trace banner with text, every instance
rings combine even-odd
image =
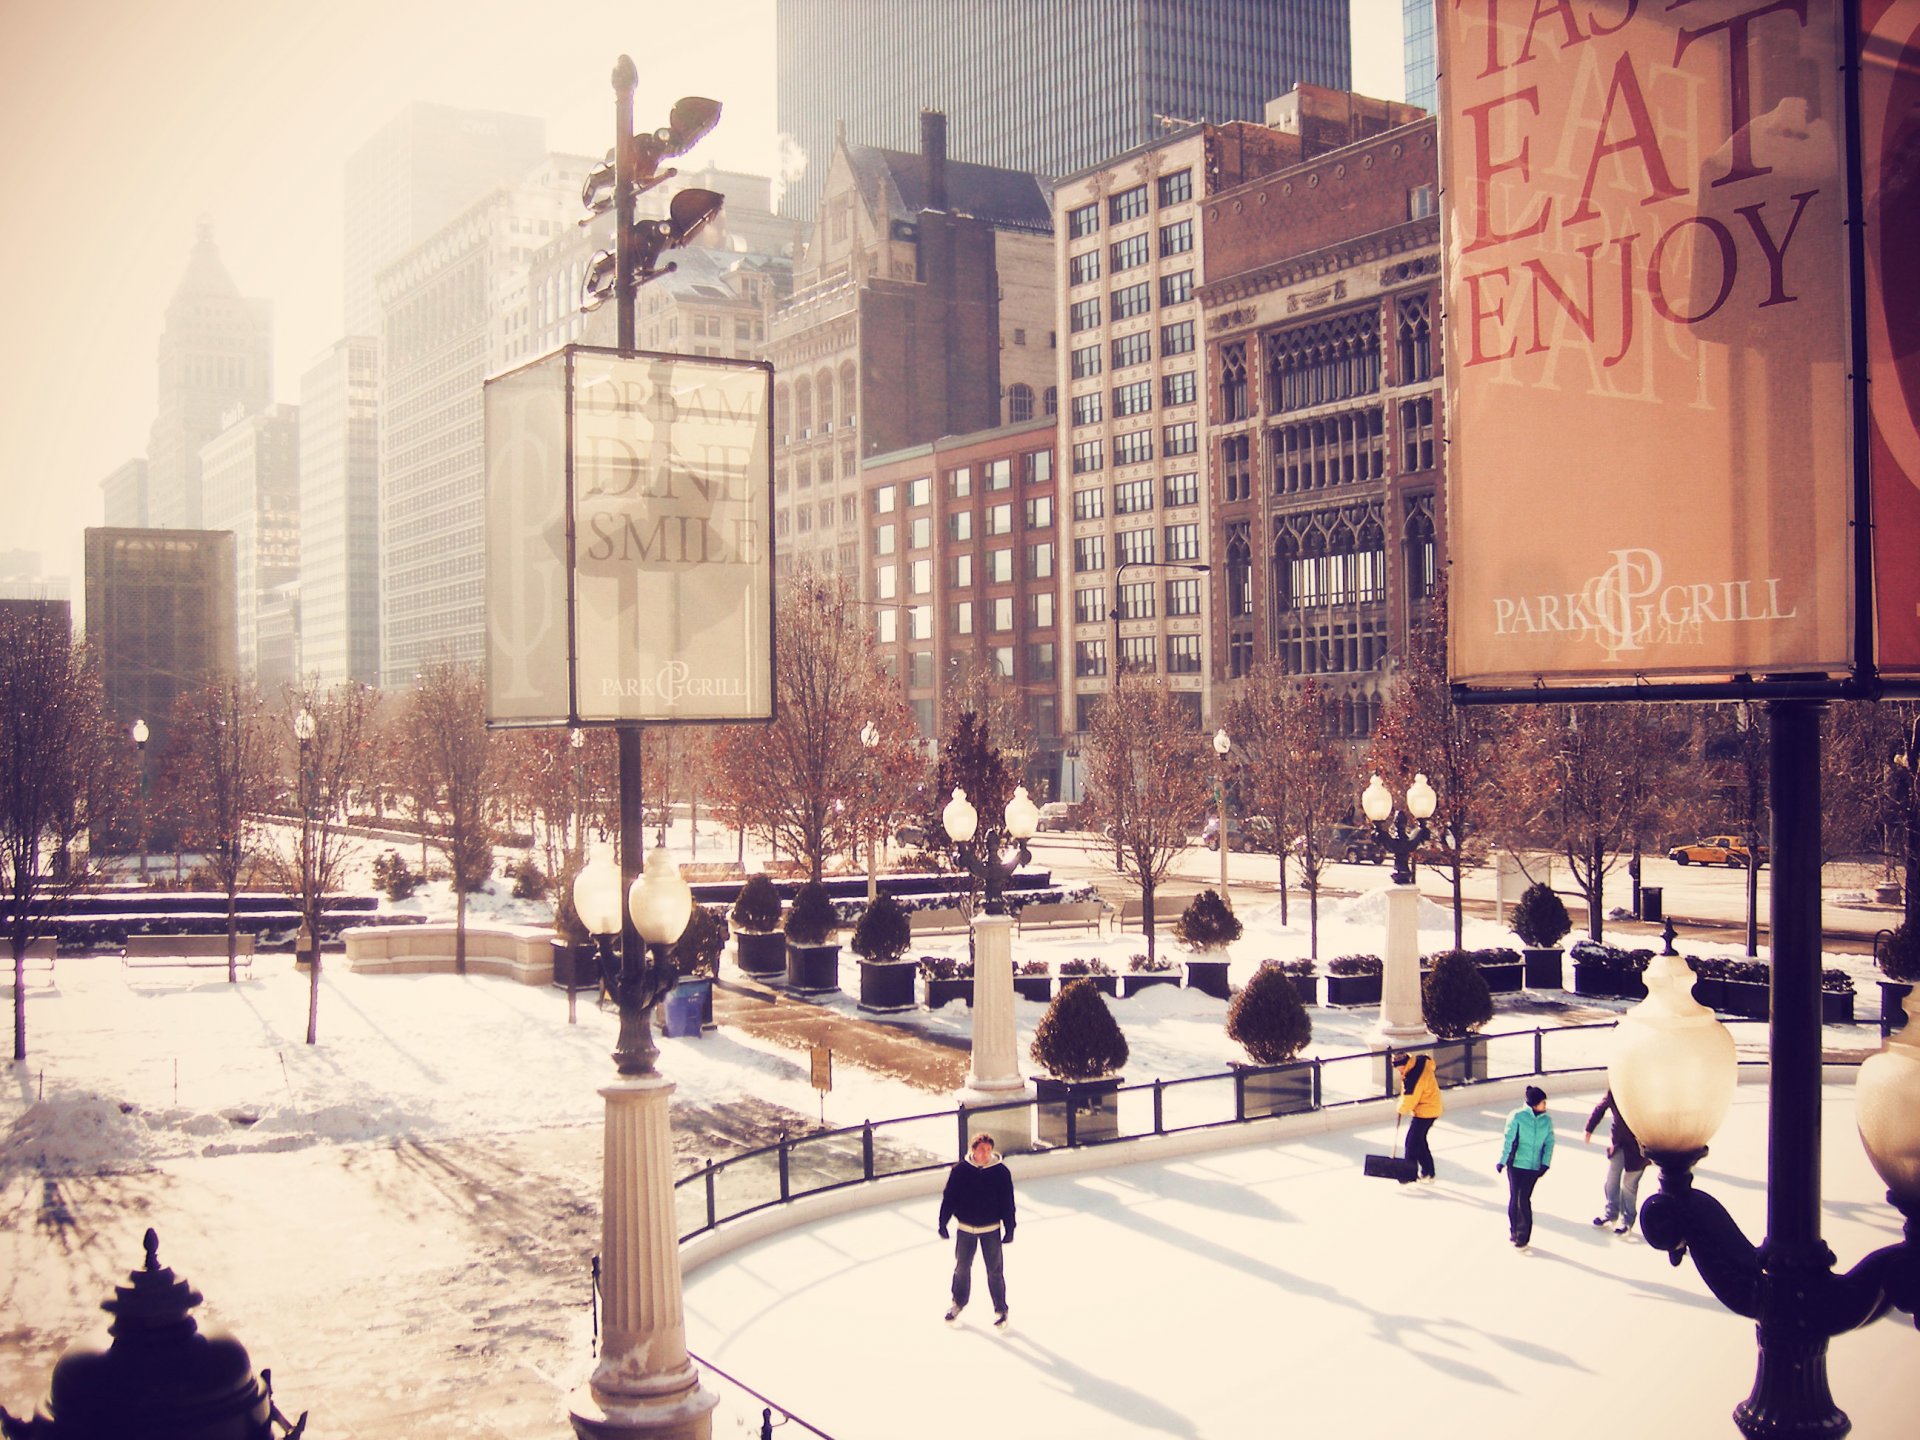
[[[570,347],[547,359],[488,382],[486,400],[490,720],[504,724],[640,721],[743,721],[772,717],[771,369],[763,363]]]
[[[1452,678],[1487,688],[1845,672],[1854,661],[1848,401],[1840,0],[1581,0],[1439,0],[1446,275]]]

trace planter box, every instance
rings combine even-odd
[[[936,1009],[957,999],[962,1000],[971,1008],[974,997],[974,978],[937,978],[929,977],[926,982],[927,1003],[928,1009]]]
[[[1562,947],[1525,947],[1523,951],[1524,980],[1527,989],[1564,989],[1563,952]]]
[[[1736,1016],[1753,1019],[1767,1019],[1770,1012],[1770,985],[1765,982],[1742,981],[1722,979],[1720,983],[1720,1002],[1715,1008]]]
[[[1524,987],[1526,975],[1524,964],[1478,965],[1479,972],[1492,993],[1516,993]]]
[[[1303,1006],[1312,1007],[1317,1005],[1319,1000],[1319,981],[1316,975],[1299,976],[1290,974],[1288,977],[1297,996]]]
[[[597,988],[600,982],[600,966],[597,948],[593,942],[573,944],[557,938],[550,941],[553,970],[553,984],[557,987],[573,991]]]
[[[1068,1129],[1070,1114],[1074,1131],[1073,1143],[1083,1144],[1118,1138],[1117,1091],[1124,1082],[1120,1075],[1081,1081],[1062,1080],[1046,1076],[1034,1078],[1038,1114],[1037,1139],[1041,1144],[1058,1147],[1069,1144]]]
[[[1879,980],[1880,1000],[1879,1025],[1883,1037],[1902,1030],[1908,1022],[1903,1003],[1913,987],[1910,982]]]
[[[1062,988],[1076,980],[1091,980],[1102,994],[1109,997],[1117,997],[1118,993],[1119,976],[1115,974],[1105,975],[1080,975],[1061,973],[1059,979]]]
[[[1854,994],[1850,992],[1839,992],[1822,990],[1821,996],[1822,1023],[1826,1025],[1854,1024]]]
[[[1431,1053],[1434,1061],[1436,1078],[1441,1087],[1450,1088],[1486,1079],[1488,1074],[1487,1041],[1476,1038],[1437,1041]]]
[[[1347,976],[1329,974],[1326,978],[1326,1003],[1331,1007],[1377,1005],[1381,1002],[1382,979],[1379,975]]]
[[[1187,987],[1224,1001],[1230,998],[1228,975],[1229,960],[1213,958],[1192,958],[1185,961]]]
[[[1646,992],[1642,975],[1621,976],[1617,971],[1576,960],[1574,964],[1574,993],[1595,998],[1644,998]]]
[[[1724,1008],[1724,980],[1720,977],[1696,977],[1692,990],[1693,998],[1700,1004],[1717,1012]]]
[[[1151,986],[1160,985],[1178,986],[1180,977],[1177,971],[1170,970],[1162,972],[1127,972],[1118,977],[1120,981],[1120,998],[1127,998]]]
[[[1255,1118],[1300,1113],[1314,1109],[1314,1073],[1311,1065],[1298,1063],[1276,1066],[1263,1066],[1235,1063],[1233,1067],[1240,1113],[1243,1118]]]
[[[753,932],[735,931],[737,967],[745,974],[758,977],[783,977],[786,972],[786,938],[783,932]]]
[[[860,986],[858,1008],[863,1011],[878,1013],[896,1013],[915,1008],[917,1003],[915,982],[918,972],[917,962],[910,960],[887,962],[873,962],[863,959],[859,962]]]
[[[804,994],[822,994],[839,990],[839,944],[801,945],[788,941],[786,948],[785,985],[789,990]]]
[[[1040,975],[1020,975],[1016,974],[1013,978],[1014,991],[1019,998],[1043,1002],[1051,999],[1053,979],[1052,974]]]

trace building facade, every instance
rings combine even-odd
[[[223,428],[224,417],[237,406],[256,413],[272,402],[272,323],[270,302],[242,297],[218,256],[208,225],[201,224],[184,278],[168,306],[158,348],[158,401],[147,453],[147,518],[155,528],[201,528],[201,448]]]
[[[243,673],[258,674],[258,613],[263,595],[298,578],[300,539],[299,408],[275,405],[257,414],[233,413],[229,424],[202,448],[203,512],[208,529],[233,532],[238,665]]]
[[[122,727],[144,717],[152,728],[154,753],[162,753],[176,698],[214,679],[235,674],[237,663],[234,546],[233,532],[172,529],[89,528],[85,532],[86,635],[98,654],[107,710]]]
[[[118,466],[101,481],[104,521],[107,526],[118,528],[145,528],[148,524],[148,463],[145,457],[135,457]]]
[[[1212,642],[1228,685],[1263,657],[1277,660],[1289,675],[1313,676],[1336,705],[1341,731],[1356,740],[1370,734],[1383,706],[1392,667],[1436,582],[1444,556],[1438,187],[1434,120],[1425,118],[1209,197],[1203,216],[1209,244],[1198,299],[1204,322],[1212,512],[1208,542],[1217,561]]]
[[[982,164],[1048,176],[1066,176],[1160,138],[1169,124],[1258,119],[1267,99],[1303,82],[1344,90],[1351,82],[1349,0],[964,0],[906,6],[893,0],[779,0],[776,10],[779,130],[795,138],[809,165],[781,197],[781,214],[812,218],[825,185],[837,123],[855,143],[904,150],[913,146],[917,111],[934,107],[956,117],[952,147]]]
[[[347,680],[374,685],[379,677],[379,565],[378,342],[368,336],[340,339],[310,366],[301,380],[298,653],[300,671],[331,687]]]
[[[1437,53],[1435,0],[1402,0],[1403,19],[1404,93],[1406,102],[1431,113],[1435,111],[1437,102]]]

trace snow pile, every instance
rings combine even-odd
[[[67,1096],[35,1102],[10,1124],[0,1145],[0,1171],[26,1169],[51,1174],[98,1174],[145,1168],[148,1148],[145,1127],[131,1114],[133,1108],[89,1090]]]

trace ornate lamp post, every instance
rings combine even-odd
[[[602,1274],[604,1325],[600,1355],[587,1382],[568,1401],[574,1430],[584,1440],[639,1436],[707,1440],[718,1395],[703,1387],[686,1351],[682,1284],[673,1199],[669,1100],[675,1086],[657,1072],[652,1020],[654,1006],[677,979],[670,948],[684,932],[692,911],[692,893],[663,847],[655,847],[627,896],[626,912],[646,946],[626,949],[613,988],[622,1019],[613,1056],[619,1077],[599,1092],[605,1100]],[[575,882],[575,906],[604,949],[620,926],[618,873],[603,843]]]
[[[310,768],[311,744],[317,733],[317,722],[311,712],[303,706],[294,718],[293,727],[298,746],[299,767],[298,790],[301,813],[300,878],[303,930],[302,936],[307,946],[307,963],[311,964],[312,958],[318,947],[318,926],[312,892],[314,882],[311,843],[311,781]]]
[[[1217,837],[1220,860],[1220,899],[1231,909],[1229,891],[1229,858],[1230,846],[1227,822],[1226,775],[1226,761],[1231,748],[1231,738],[1222,726],[1215,733],[1211,743],[1218,759],[1217,772]]]
[[[1432,1040],[1424,1022],[1420,996],[1417,921],[1418,892],[1411,860],[1414,852],[1431,837],[1425,822],[1433,814],[1438,799],[1422,772],[1407,790],[1405,812],[1395,808],[1392,796],[1378,774],[1373,775],[1361,798],[1363,811],[1396,863],[1386,891],[1387,938],[1383,964],[1381,1009],[1373,1033],[1388,1049]],[[1409,815],[1417,828],[1408,830]]]
[[[148,773],[146,761],[146,748],[150,735],[149,726],[143,718],[136,718],[131,727],[130,736],[136,746],[140,774],[139,841],[140,852],[139,867],[140,880],[143,888],[148,884]]]
[[[873,766],[881,736],[877,726],[870,720],[863,725],[858,735],[867,755],[866,782],[870,799],[879,792]],[[877,880],[876,835],[871,826],[871,803],[868,804],[868,813],[862,817],[867,824],[868,876],[867,899],[870,906],[877,898]]]
[[[957,1098],[962,1107],[1008,1106],[993,1115],[993,1129],[1004,1150],[1031,1149],[1031,1114],[1027,1106],[1034,1093],[1019,1069],[1012,980],[1011,919],[1004,906],[1003,887],[1015,869],[1031,860],[1027,844],[1038,824],[1038,812],[1024,787],[1018,787],[1004,812],[1005,835],[1018,844],[1014,865],[1004,866],[999,855],[1002,833],[996,828],[980,834],[978,813],[958,787],[942,813],[943,828],[958,847],[960,863],[986,886],[986,910],[972,921],[975,967],[971,1070]]]

